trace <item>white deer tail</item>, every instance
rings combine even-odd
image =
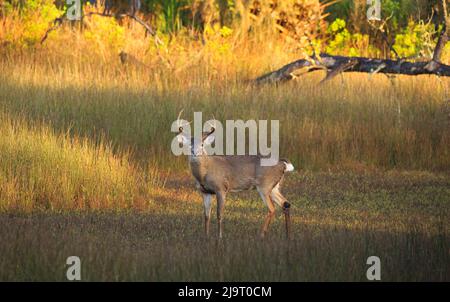
[[[281,159],[281,160],[285,165],[285,170],[283,171],[287,172],[291,172],[294,171],[294,167],[292,163],[289,160],[285,159]]]

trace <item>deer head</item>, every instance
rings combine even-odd
[[[181,110],[178,116],[177,122],[179,131],[177,136],[178,142],[184,145],[189,147],[191,151],[191,156],[198,156],[207,155],[205,148],[205,146],[212,144],[215,138],[214,133],[216,128],[214,124],[209,123],[211,127],[210,131],[202,133],[201,139],[194,137],[190,136],[190,135],[183,132],[184,129],[180,117],[183,110]],[[192,122],[190,122],[184,125],[188,125]]]

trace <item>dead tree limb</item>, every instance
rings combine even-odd
[[[357,64],[358,64],[358,61],[354,59],[351,59],[346,62],[341,63],[341,64],[336,66],[334,69],[328,70],[327,69],[327,73],[326,77],[319,83],[321,84],[333,78],[337,75],[353,67]]]
[[[55,30],[62,25],[63,22],[65,17],[65,14],[61,16],[54,19],[50,28],[48,28],[44,35],[41,39],[40,44],[43,44],[48,37],[49,33]]]
[[[392,74],[417,75],[424,74],[433,74],[441,76],[450,76],[450,66],[437,62],[429,64],[431,62],[410,62],[402,60],[376,59],[361,57],[356,57],[334,56],[326,54],[320,54],[321,60],[316,59],[312,60],[301,59],[288,64],[277,70],[266,74],[254,80],[255,84],[274,83],[279,83],[288,81],[294,78],[293,72],[305,67],[310,67],[309,72],[322,69],[328,70],[334,76],[325,78],[327,80],[332,78],[340,72],[351,72],[374,73],[375,71],[379,73]]]
[[[393,17],[394,11],[391,15],[384,20],[382,22],[378,27],[373,23],[369,20],[368,22],[369,26],[373,28],[375,31],[376,32],[380,33],[381,36],[386,45],[389,49],[394,55],[396,59],[400,59],[400,57],[398,53],[393,46],[393,43],[389,41],[389,38],[384,29],[384,28],[389,20]]]

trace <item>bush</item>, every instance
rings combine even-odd
[[[110,48],[116,54],[125,44],[125,32],[124,27],[120,26],[114,18],[106,18],[94,15],[86,22],[87,28],[83,32],[85,38],[90,45],[95,49],[99,50],[105,48]]]
[[[55,6],[52,0],[28,0],[23,2],[19,8],[11,4],[5,3],[4,6],[3,12],[5,20],[4,19],[3,29],[0,30],[0,40],[2,40],[9,43],[15,47],[25,48],[34,47],[39,42],[53,20],[62,14],[62,11]]]
[[[326,52],[330,54],[334,54],[354,56],[359,56],[376,55],[379,51],[369,44],[369,36],[358,33],[354,34],[350,33],[347,29],[345,20],[337,18],[336,20],[329,25],[327,29],[327,33],[329,36],[329,40],[327,41]]]
[[[441,31],[441,27],[436,31],[433,24],[427,24],[422,21],[417,23],[410,21],[407,27],[401,33],[396,35],[395,39],[395,43],[393,47],[400,57],[431,57],[437,42],[437,38],[433,38],[439,35],[436,34]]]

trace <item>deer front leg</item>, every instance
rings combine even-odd
[[[222,229],[222,223],[223,215],[222,217],[225,201],[225,193],[223,192],[216,192],[217,202],[217,211],[218,231],[218,238],[221,239],[223,234]]]
[[[211,214],[211,199],[212,195],[210,194],[203,194],[204,211],[205,219],[205,234],[207,238],[209,235],[210,216]]]

